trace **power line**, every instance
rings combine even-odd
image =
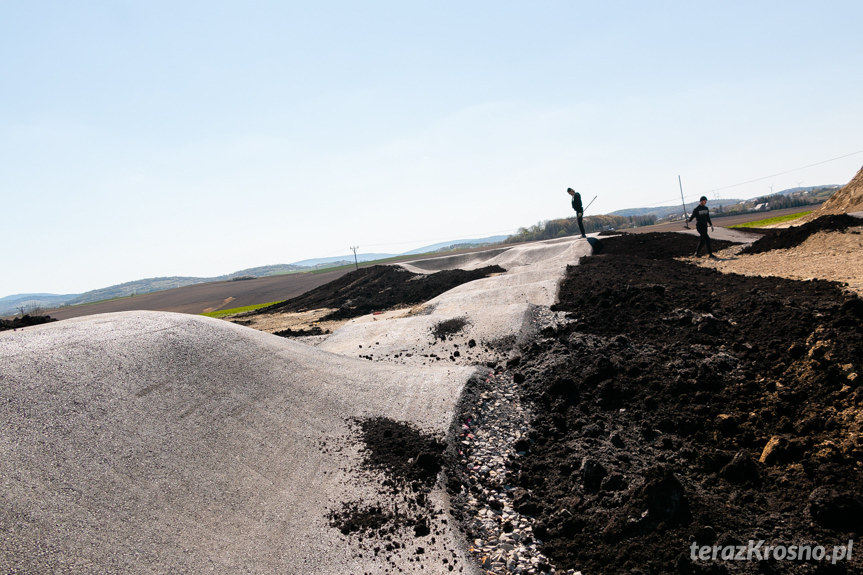
[[[714,192],[755,182],[791,173],[845,158],[858,154],[863,153],[863,149],[859,151],[855,152],[827,160],[822,161],[802,167],[796,168],[775,174],[754,179],[743,182],[709,190],[709,192]]]
[[[863,153],[862,149],[851,153],[818,162],[808,165],[788,170],[774,174],[753,179],[742,182],[708,190],[707,192],[687,195],[690,197],[697,197],[711,193],[736,187],[791,173],[838,160],[842,159]],[[640,206],[638,207],[650,207],[667,204],[676,201],[676,199],[670,199]]]

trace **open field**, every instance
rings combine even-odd
[[[130,297],[48,311],[51,316],[60,319],[66,319],[95,314],[137,310],[164,311],[193,314],[197,314],[270,302],[291,298],[336,279],[350,270],[342,270],[315,274],[291,274],[265,277],[249,280],[205,283]]]
[[[788,223],[793,226],[794,221],[798,220],[812,212],[813,211],[803,211],[805,212],[791,214],[763,219],[763,220],[728,226],[726,227],[735,228],[757,228],[779,224]]]
[[[711,218],[715,227],[731,227],[768,218],[787,216],[794,214],[802,214],[817,209],[820,205],[811,205],[766,212],[753,212],[746,214],[727,216],[718,215],[711,209]],[[672,231],[677,231],[683,228],[683,222],[671,222],[627,230],[626,231],[630,233],[642,233]],[[690,223],[690,227],[694,230],[694,223]],[[707,206],[710,207],[710,201]]]

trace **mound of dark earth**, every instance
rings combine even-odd
[[[816,233],[824,231],[843,231],[850,227],[860,226],[863,222],[858,218],[844,214],[822,216],[817,219],[799,226],[792,226],[788,228],[753,230],[765,234],[762,238],[742,250],[742,254],[756,254],[778,249],[785,249],[792,248],[801,244],[810,236]]]
[[[19,329],[25,327],[57,321],[57,319],[47,316],[31,316],[27,314],[10,320],[0,319],[0,331]]]
[[[603,251],[568,269],[556,308],[566,312],[571,322],[545,332],[522,350],[514,375],[535,413],[527,453],[511,460],[514,507],[534,517],[534,533],[558,568],[595,573],[863,573],[863,553],[857,552],[850,561],[693,560],[691,547],[741,545],[764,540],[766,545],[841,545],[863,533],[863,427],[860,364],[863,353],[863,301],[828,282],[726,275],[668,258],[668,254],[690,253],[679,233],[603,237]]]
[[[330,525],[352,540],[359,556],[366,554],[387,565],[386,572],[402,571],[401,566],[409,562],[425,562],[425,545],[433,544],[437,537],[442,537],[447,522],[444,510],[432,502],[430,495],[442,468],[445,445],[442,439],[426,433],[407,423],[383,417],[375,417],[352,421],[362,448],[365,482],[377,486],[377,492],[388,503],[384,504],[361,501],[343,501],[340,508],[332,509],[329,515]],[[464,572],[454,549],[449,551],[449,555],[440,559],[450,571]]]
[[[670,259],[691,256],[695,251],[699,242],[698,236],[664,232],[651,232],[639,234],[628,234],[618,237],[619,232],[602,232],[616,238],[612,242],[606,238],[593,244],[593,250],[595,254],[599,253],[653,259]],[[711,246],[714,251],[725,249],[733,244],[725,240],[711,239]]]
[[[257,310],[251,314],[295,312],[335,307],[335,311],[323,317],[322,321],[348,319],[395,307],[406,307],[423,303],[459,285],[497,273],[505,273],[504,269],[498,266],[489,266],[474,270],[444,270],[431,274],[416,274],[398,266],[377,265],[359,269],[295,298]]]

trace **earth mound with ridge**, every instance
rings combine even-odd
[[[727,275],[664,257],[679,248],[676,233],[603,238],[604,251],[571,267],[561,287],[557,309],[567,313],[570,323],[546,331],[522,351],[513,374],[534,407],[529,445],[511,463],[513,505],[534,516],[534,535],[544,542],[544,553],[560,568],[596,573],[856,573],[863,565],[859,554],[848,561],[756,561],[701,560],[691,549],[766,541],[765,545],[822,545],[829,551],[863,533],[863,416],[863,392],[858,375],[863,354],[863,301],[834,283]]]
[[[421,304],[455,287],[468,282],[507,271],[498,266],[488,266],[473,270],[452,269],[439,271],[432,274],[418,274],[396,266],[377,265],[361,268],[345,275],[338,279],[295,298],[251,312],[246,316],[290,312],[298,312],[327,308],[336,310],[320,318],[321,321],[350,319],[378,311]]]

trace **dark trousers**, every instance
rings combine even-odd
[[[695,253],[698,254],[703,246],[706,246],[708,254],[712,254],[711,242],[707,232],[707,226],[702,227],[698,225],[696,228],[700,235],[699,243]]]
[[[577,216],[577,221],[582,237],[586,236],[585,230],[583,224],[583,212],[576,212]]]

